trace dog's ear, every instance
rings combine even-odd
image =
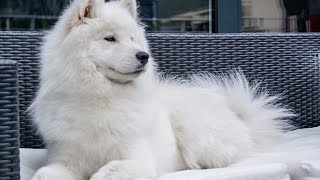
[[[102,7],[105,2],[104,0],[74,0],[74,2],[72,3],[67,11],[71,11],[68,13],[70,13],[68,18],[69,20],[69,27],[70,29],[73,27],[85,22],[85,20],[89,18],[93,18],[97,17],[98,11],[99,11],[99,7]]]
[[[136,19],[137,17],[137,4],[136,0],[120,0],[120,3],[127,8],[132,16]]]
[[[101,7],[104,3],[106,1],[102,0],[80,0],[79,9],[79,20],[82,20],[86,18],[93,18],[97,17],[97,14],[100,6]]]

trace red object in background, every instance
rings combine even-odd
[[[320,32],[320,16],[308,16],[306,22],[306,28],[307,32]]]

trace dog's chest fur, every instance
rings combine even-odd
[[[112,101],[100,99],[100,100],[93,99],[89,101],[85,99],[72,100],[63,98],[56,98],[52,106],[47,105],[45,112],[52,111],[48,114],[54,114],[56,115],[46,118],[45,126],[39,126],[40,128],[60,126],[47,132],[47,142],[49,146],[52,142],[54,146],[62,149],[51,148],[53,152],[64,154],[66,163],[76,165],[77,167],[81,166],[83,170],[95,171],[100,167],[110,161],[115,160],[129,158],[124,157],[136,142],[140,141],[144,141],[144,137],[152,136],[155,127],[153,121],[155,121],[154,115],[147,109],[153,106],[144,100],[138,102],[128,99],[119,99],[116,101]],[[51,161],[57,161],[53,157]],[[59,147],[56,143],[60,143]],[[71,152],[66,154],[66,151]]]

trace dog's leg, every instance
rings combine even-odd
[[[141,179],[148,180],[144,178],[152,178],[156,175],[154,174],[156,173],[150,172],[150,167],[148,167],[142,163],[139,162],[134,160],[121,160],[119,161],[112,161],[98,170],[91,178],[90,180],[128,180]]]
[[[157,174],[153,156],[151,152],[146,144],[139,144],[139,147],[132,147],[127,150],[126,154],[122,154],[128,160],[117,160],[111,161],[101,168],[92,176],[90,180],[129,180],[142,179],[146,180],[155,177]]]
[[[60,164],[53,164],[46,166],[39,169],[33,177],[32,180],[77,180],[71,171],[68,170],[64,165]]]

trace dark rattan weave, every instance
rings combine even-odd
[[[20,139],[21,147],[32,147],[36,148],[43,147],[41,142],[38,137],[34,132],[35,130],[31,123],[26,111],[36,92],[39,80],[38,81],[39,71],[39,62],[38,53],[39,47],[41,40],[41,33],[15,32],[0,32],[0,59],[7,59],[14,60],[18,62],[19,82],[19,102],[20,130]]]
[[[320,112],[319,63],[320,43],[320,34],[238,34],[225,35],[183,34],[148,34],[148,37],[154,57],[159,65],[159,70],[170,74],[181,75],[183,76],[189,73],[198,72],[220,72],[236,68],[241,68],[250,79],[255,79],[262,80],[266,86],[274,92],[281,93],[285,96],[282,102],[295,110],[300,116],[294,119],[294,124],[301,128],[319,126],[320,122],[319,118]],[[39,65],[37,53],[41,38],[43,34],[35,32],[0,32],[0,58],[6,59],[17,60],[19,67],[19,81],[20,119],[21,147],[41,147],[41,142],[35,134],[25,110],[34,96],[38,83],[38,77]]]
[[[5,60],[0,60],[0,180],[19,180],[19,135],[18,106],[18,89],[17,68],[17,64],[15,61]]]
[[[166,35],[156,34],[149,36],[150,44],[152,48],[153,54],[159,64],[159,69],[173,74],[184,75],[195,72],[225,72],[239,67],[249,79],[256,79],[261,81],[273,92],[283,94],[284,98],[281,102],[293,109],[299,116],[293,120],[293,124],[301,128],[320,126],[320,91],[319,82],[320,74],[319,70],[320,52],[320,34],[239,34],[217,35],[193,35],[189,34],[185,35],[168,34]]]

